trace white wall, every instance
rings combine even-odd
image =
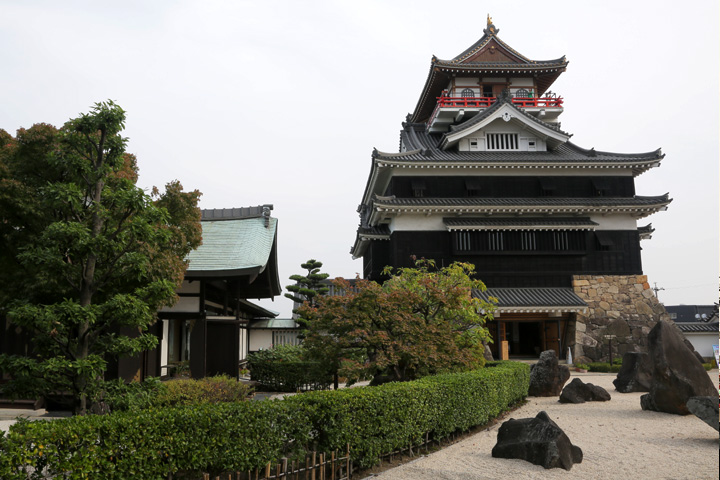
[[[714,358],[713,345],[718,345],[719,339],[717,333],[697,333],[683,332],[686,338],[690,341],[697,352],[702,356],[708,358]]]
[[[256,351],[262,349],[267,349],[271,348],[272,342],[272,330],[266,329],[251,329],[249,333],[250,337],[250,351]]]

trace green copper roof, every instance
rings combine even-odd
[[[207,275],[243,275],[262,272],[267,266],[276,236],[277,218],[254,217],[250,218],[202,221],[202,232],[203,242],[201,246],[188,255],[189,265],[187,272],[190,276]]]

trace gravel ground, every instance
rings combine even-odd
[[[544,410],[565,431],[572,443],[583,449],[584,459],[569,471],[561,469],[545,469],[525,461],[493,458],[490,452],[497,441],[497,432],[502,422],[441,450],[408,463],[383,472],[373,478],[384,480],[493,479],[599,479],[668,480],[691,479],[695,480],[718,479],[718,432],[693,415],[683,416],[640,410],[640,393],[623,394],[615,391],[612,381],[616,374],[588,373],[573,373],[585,382],[601,386],[612,395],[610,402],[590,402],[583,404],[560,404],[557,397],[542,398],[530,396],[528,403],[510,414],[508,418],[529,418]],[[708,373],[715,384],[718,380],[718,370],[713,370]]]

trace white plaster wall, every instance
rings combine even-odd
[[[503,83],[507,81],[507,77],[483,77],[482,80],[483,83]]]
[[[167,365],[168,353],[168,344],[169,324],[169,320],[162,320],[162,339],[160,343],[160,367]],[[168,373],[166,369],[161,369],[160,372],[161,375],[165,375]]]
[[[178,302],[171,307],[164,307],[159,311],[166,312],[199,312],[200,302],[199,297],[179,297]]]
[[[447,230],[442,220],[442,215],[435,215],[427,216],[423,214],[404,214],[393,218],[392,219],[389,228],[391,232],[396,231],[430,231]]]
[[[272,331],[265,329],[251,329],[249,333],[250,337],[250,351],[257,351],[261,349],[267,349],[271,348],[272,342]]]
[[[718,335],[715,333],[684,333],[685,337],[689,340],[697,352],[702,356],[708,358],[714,358],[713,345],[718,345]]]
[[[239,339],[239,361],[246,359],[248,354],[247,347],[247,329],[240,328]]]
[[[200,294],[200,282],[198,281],[191,282],[187,280],[184,280],[180,288],[176,293],[191,294],[189,293],[196,294]]]
[[[511,87],[533,87],[533,80],[534,79],[530,78],[513,77],[512,79],[511,77]]]
[[[599,214],[589,216],[591,220],[599,224],[596,230],[637,230],[637,220],[632,217],[628,214],[620,214],[614,215],[612,214],[604,216]]]
[[[465,87],[474,87],[476,90],[479,86],[479,80],[477,77],[473,78],[474,77],[457,77],[455,80],[455,86],[458,87],[460,86]]]

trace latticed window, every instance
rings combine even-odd
[[[553,233],[553,246],[554,250],[569,250],[568,233],[567,231],[558,231]]]
[[[524,231],[520,232],[521,242],[521,249],[525,251],[529,251],[536,250],[537,248],[536,236],[536,232],[532,231]]]
[[[511,133],[487,133],[487,150],[518,150],[518,135]]]
[[[499,231],[495,232],[488,232],[488,249],[492,251],[500,251],[504,250],[504,238],[503,232]]]
[[[515,94],[515,97],[518,98],[531,98],[532,96],[530,92],[526,89],[518,89]]]
[[[456,251],[468,251],[472,250],[471,245],[471,236],[470,232],[465,231],[463,232],[457,232],[455,236],[455,245]]]
[[[475,96],[475,94],[472,89],[468,88],[466,88],[461,91],[461,97],[470,98],[476,97]]]
[[[295,330],[273,330],[272,333],[272,343],[274,347],[280,345],[300,345],[300,340],[298,337],[298,332]]]

